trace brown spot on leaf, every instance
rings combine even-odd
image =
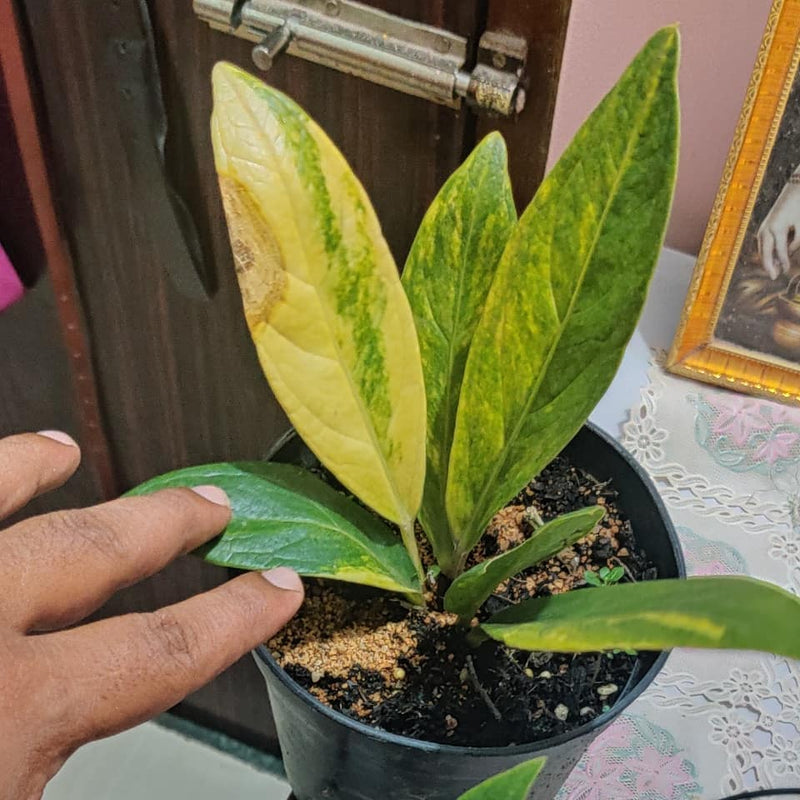
[[[220,175],[219,180],[234,261],[248,326],[251,330],[259,323],[267,323],[272,308],[282,297],[286,288],[287,278],[280,247],[257,203],[245,186],[230,176]]]

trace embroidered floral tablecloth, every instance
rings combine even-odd
[[[659,355],[651,366],[649,382],[622,429],[621,441],[650,473],[660,491],[679,534],[690,574],[746,574],[766,579],[800,594],[800,410],[679,379],[662,371]],[[558,796],[558,800],[712,800],[746,790],[800,786],[800,663],[760,654],[674,650],[657,681],[595,741]]]

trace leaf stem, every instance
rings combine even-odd
[[[458,544],[454,542],[454,546],[452,556],[448,559],[446,563],[441,559],[437,560],[441,568],[443,573],[452,580],[454,580],[463,573],[469,553],[462,550]]]
[[[442,553],[437,554],[437,561],[442,573],[451,580],[454,580],[460,573],[458,565],[459,555],[454,549],[447,555],[446,559]]]
[[[474,649],[478,647],[490,638],[482,629],[480,625],[470,629],[466,635],[467,644]]]
[[[411,606],[416,609],[424,608],[426,604],[423,594],[419,593],[408,592],[403,595]]]
[[[412,518],[399,525],[403,543],[408,552],[414,566],[421,588],[425,583],[425,574],[421,562],[415,534],[414,519]],[[421,600],[421,593],[419,596]]]

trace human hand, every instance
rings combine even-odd
[[[203,685],[252,648],[269,638],[297,612],[304,595],[299,577],[288,568],[244,575],[201,595],[151,613],[132,614],[63,629],[83,619],[119,589],[143,579],[216,535],[228,523],[230,511],[225,493],[214,486],[168,490],[145,497],[124,498],[86,509],[62,511],[28,519],[0,532],[0,799],[5,800],[34,800],[70,754],[81,744],[119,731],[143,721],[179,702],[187,694]],[[52,432],[0,438],[0,519],[14,512],[36,495],[61,485],[77,468],[81,451],[65,434]]]
[[[790,254],[800,247],[800,184],[790,179],[786,184],[762,223],[757,234],[759,256],[763,267],[773,281],[783,272],[788,272],[790,265]]]

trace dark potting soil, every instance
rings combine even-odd
[[[429,609],[414,609],[393,595],[346,584],[322,581],[308,581],[306,604],[293,622],[269,643],[278,662],[296,682],[337,711],[390,732],[427,741],[470,746],[502,746],[532,742],[570,731],[603,713],[624,693],[638,656],[626,652],[571,654],[520,651],[492,641],[475,648],[468,646],[463,629],[453,616],[440,611],[445,578],[428,594]],[[596,592],[601,603],[603,587],[587,587],[583,576],[586,569],[621,566],[626,570],[622,582],[656,578],[656,569],[636,542],[628,520],[617,509],[613,485],[599,482],[559,457],[493,518],[470,564],[519,544],[531,534],[532,506],[544,522],[560,514],[593,504],[605,505],[606,515],[595,531],[551,560],[523,572],[501,585],[478,612],[479,620],[526,598],[571,590]],[[423,560],[430,559],[428,547],[421,541]]]

